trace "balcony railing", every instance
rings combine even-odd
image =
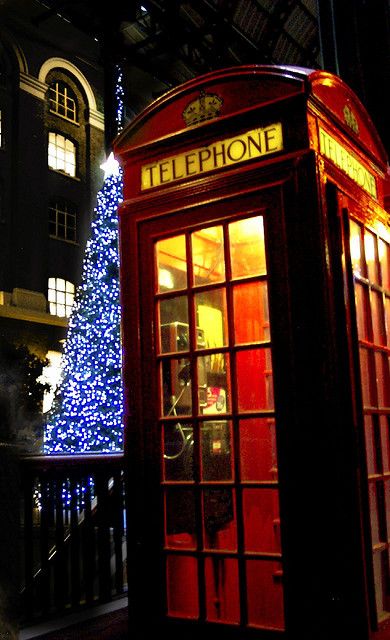
[[[60,456],[32,456],[21,459],[21,470],[23,501],[21,518],[22,544],[22,627],[37,621],[95,605],[105,603],[126,592],[127,587],[125,469],[123,454],[102,454],[98,455]]]

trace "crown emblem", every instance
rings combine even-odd
[[[345,123],[357,134],[359,134],[359,127],[357,119],[355,114],[351,108],[347,105],[346,104],[343,110],[344,118]]]
[[[198,98],[189,103],[183,111],[183,118],[187,126],[195,124],[218,117],[223,101],[217,94],[212,94],[206,93],[202,90]]]

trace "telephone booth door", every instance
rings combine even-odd
[[[160,589],[163,596],[160,606],[168,619],[189,619],[254,628],[280,630],[284,628],[283,583],[283,559],[280,531],[277,443],[272,362],[272,328],[269,299],[270,240],[266,230],[279,214],[275,201],[269,196],[262,199],[268,206],[238,200],[222,205],[202,207],[191,215],[191,222],[183,227],[175,215],[166,217],[163,230],[156,222],[144,223],[140,239],[143,249],[143,264],[154,265],[141,274],[141,288],[155,293],[150,301],[145,295],[141,321],[145,345],[145,375],[149,375],[150,395],[159,399],[157,416],[152,402],[147,420],[150,430],[145,436],[156,450],[148,471],[160,485],[160,521],[154,530],[164,530],[161,545],[163,556]]]

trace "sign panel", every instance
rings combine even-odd
[[[372,173],[367,170],[354,155],[340,144],[340,143],[321,128],[319,129],[320,139],[320,151],[346,174],[357,184],[374,198],[377,199],[377,187],[375,177]]]
[[[141,168],[141,188],[144,190],[163,185],[181,179],[199,175],[205,172],[222,168],[271,154],[283,150],[283,144],[282,123],[276,123],[266,127],[254,129],[227,139],[216,141],[207,146],[198,148],[145,165]]]

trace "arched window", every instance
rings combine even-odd
[[[56,198],[51,201],[49,205],[49,235],[52,237],[70,242],[76,242],[77,237],[76,233],[77,217],[77,210],[74,204],[62,198]]]
[[[50,277],[48,280],[48,297],[50,314],[62,317],[69,317],[74,300],[75,290],[74,284],[61,278]]]
[[[63,82],[55,81],[50,86],[48,91],[49,107],[50,112],[54,113],[59,116],[71,121],[75,123],[78,122],[78,114],[76,97],[71,88]]]
[[[73,177],[76,175],[76,148],[74,143],[69,139],[60,134],[49,132],[48,155],[48,163],[50,168],[64,172]]]

